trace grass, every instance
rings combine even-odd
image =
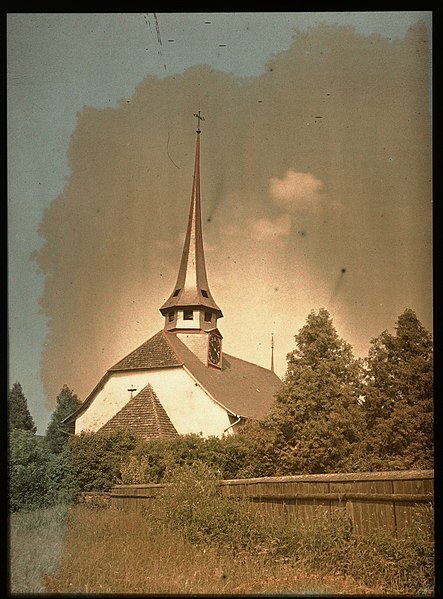
[[[356,536],[344,511],[337,511],[332,517],[321,508],[309,523],[287,519],[281,514],[268,514],[246,502],[233,500],[218,494],[216,479],[204,465],[182,467],[172,474],[163,495],[142,512],[107,509],[99,503],[79,504],[68,509],[66,520],[61,510],[15,515],[11,522],[12,592],[24,592],[164,595],[169,594],[286,594],[299,595],[432,594],[434,577],[433,511],[429,506],[399,539],[379,532],[363,537]],[[65,519],[67,524],[61,561],[57,559],[60,553]]]
[[[430,546],[423,555],[423,545],[407,539],[402,542],[380,536],[367,539],[349,538],[347,547],[341,529],[333,524],[328,527],[321,520],[304,530],[294,524],[286,527],[286,532],[280,528],[280,538],[276,537],[279,521],[272,522],[273,535],[268,534],[260,544],[243,548],[217,544],[216,538],[193,542],[182,528],[172,529],[161,515],[161,506],[145,513],[93,508],[83,503],[69,508],[66,519],[68,525],[65,530],[65,512],[59,508],[15,514],[11,518],[11,593],[20,593],[169,594],[235,594],[350,595],[417,594],[417,588],[426,595],[425,582],[432,579]],[[417,551],[422,557],[422,567],[418,562]],[[433,586],[428,583],[429,595]]]
[[[43,580],[44,576],[52,573],[58,568],[63,551],[64,541],[66,508],[62,506],[57,506],[45,509],[40,509],[29,512],[24,511],[11,514],[9,524],[9,589],[11,593],[40,593],[46,590]]]
[[[122,512],[115,510],[92,511],[85,506],[79,505],[72,509],[69,520],[70,524],[66,539],[66,545],[60,571],[46,578],[46,589],[47,593],[148,594],[262,594],[277,593],[300,594],[367,594],[375,591],[347,577],[321,576],[307,572],[299,562],[271,557],[267,553],[235,552],[226,549],[192,543],[176,532],[155,524],[140,513]]]

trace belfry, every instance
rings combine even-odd
[[[200,153],[201,133],[200,124],[203,119],[199,111],[195,116],[197,120],[195,158],[191,202],[184,245],[175,286],[167,300],[159,307],[164,319],[163,329],[127,355],[108,370],[77,410],[63,421],[64,426],[74,428],[74,433],[131,429],[144,438],[168,437],[191,433],[199,434],[208,437],[236,433],[246,420],[263,417],[272,405],[281,381],[273,371],[244,360],[224,353],[222,349],[222,337],[217,325],[223,314],[211,294],[206,269],[202,228],[200,184]]]

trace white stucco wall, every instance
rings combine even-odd
[[[196,329],[197,331],[200,327],[200,319],[198,310],[193,311],[193,320],[184,320],[184,310],[177,310],[176,328]]]
[[[135,388],[134,396],[150,383],[164,408],[179,434],[196,433],[205,436],[221,436],[230,425],[228,414],[222,407],[209,397],[206,393],[186,370],[182,366],[175,368],[167,368],[144,371],[117,373],[113,373],[85,411],[76,421],[75,433],[78,434],[83,431],[97,431],[123,407],[130,400],[130,393],[128,389]],[[232,427],[226,434],[233,434]]]

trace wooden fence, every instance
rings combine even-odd
[[[223,495],[235,499],[244,499],[250,501],[259,509],[265,510],[270,516],[275,513],[282,512],[289,518],[297,518],[303,521],[311,521],[318,506],[322,506],[330,514],[337,510],[345,510],[351,521],[355,532],[361,534],[383,529],[395,534],[409,526],[414,518],[426,516],[426,512],[433,511],[434,493],[434,470],[409,471],[308,475],[225,480],[220,482],[220,490]],[[137,510],[141,509],[162,494],[165,484],[145,484],[143,485],[120,485],[113,488],[110,495],[112,507]]]

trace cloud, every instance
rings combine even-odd
[[[154,244],[158,249],[163,251],[175,249],[175,245],[169,241],[163,240],[154,240]]]
[[[220,231],[222,235],[226,235],[230,237],[241,235],[242,231],[242,229],[239,225],[231,223],[227,223],[220,226]]]
[[[293,169],[289,169],[283,178],[272,177],[270,180],[269,189],[274,202],[278,206],[290,212],[309,209],[316,209],[328,198],[324,192],[324,183],[313,175],[311,173],[297,172]]]
[[[252,221],[249,226],[250,228],[250,235],[252,239],[257,241],[272,240],[282,237],[287,237],[290,232],[292,220],[290,214],[284,214],[272,220],[266,218],[262,218]]]
[[[269,218],[259,218],[246,220],[242,226],[234,223],[228,223],[223,225],[220,229],[221,233],[229,237],[235,237],[257,241],[275,241],[280,238],[288,237],[291,231],[292,219],[291,214],[285,213],[273,219]],[[205,249],[207,244],[205,241]]]
[[[248,308],[239,307],[239,292],[246,295],[267,286],[275,300],[272,318],[282,321],[281,337],[295,328],[308,310],[327,302],[341,268],[346,267],[345,279],[334,304],[334,317],[345,323],[354,336],[348,341],[362,344],[395,321],[402,306],[409,305],[429,321],[432,317],[431,172],[426,52],[417,53],[422,37],[408,37],[396,44],[380,39],[375,41],[333,26],[298,35],[289,51],[276,56],[268,73],[242,81],[201,64],[176,77],[145,78],[128,102],[114,109],[85,109],[79,114],[69,150],[70,177],[62,193],[45,212],[39,230],[44,242],[35,259],[46,279],[40,308],[48,318],[48,334],[41,364],[41,379],[52,406],[63,384],[68,384],[83,400],[108,368],[164,326],[158,308],[169,295],[177,275],[189,211],[194,163],[195,128],[192,117],[204,88],[206,128],[202,136],[202,215],[209,284],[226,317],[222,322],[225,339],[237,339],[245,358],[255,345]],[[324,115],[315,130],[305,124],[315,105]],[[348,210],[344,218],[327,218],[335,208],[337,197]],[[394,165],[386,160],[386,148],[397,157]],[[327,55],[311,51],[315,48],[332,48]],[[285,296],[282,291],[282,280],[292,291]],[[251,322],[262,333],[261,319]],[[177,169],[168,157],[168,152],[181,167]],[[397,211],[398,205],[405,206],[406,216]],[[218,249],[209,254],[210,245]]]

